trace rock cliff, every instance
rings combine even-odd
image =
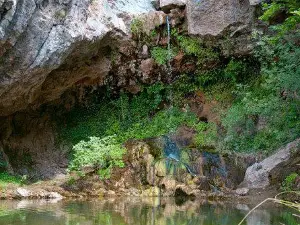
[[[34,173],[43,177],[50,177],[58,173],[63,172],[67,165],[67,150],[62,146],[57,146],[55,140],[55,130],[51,116],[56,115],[58,110],[55,106],[61,104],[67,110],[74,106],[75,98],[80,95],[81,85],[89,86],[93,91],[103,85],[108,78],[113,80],[114,86],[121,87],[134,94],[140,91],[139,83],[150,84],[160,80],[168,82],[172,80],[162,66],[157,64],[154,59],[150,57],[149,47],[131,34],[131,27],[136,17],[141,18],[143,33],[149,36],[151,30],[156,29],[161,30],[150,41],[152,45],[167,46],[166,38],[162,35],[167,15],[169,15],[172,27],[178,26],[189,35],[195,37],[202,37],[220,47],[224,55],[236,54],[240,55],[249,54],[251,47],[250,36],[252,28],[255,24],[255,8],[259,1],[242,0],[238,1],[196,0],[179,1],[165,0],[156,1],[146,0],[0,0],[0,150],[11,169],[23,174]],[[191,60],[184,60],[184,55],[178,54],[172,62],[174,74],[194,72],[197,64]],[[229,51],[225,44],[228,39],[232,44],[233,51]]]
[[[37,108],[42,104],[59,98],[70,87],[83,79],[97,79],[100,85],[111,68],[111,62],[107,56],[110,50],[109,46],[120,46],[120,41],[128,38],[130,23],[135,15],[150,12],[154,10],[150,0],[25,0],[0,0],[0,7],[0,112],[0,116],[6,116],[18,111],[28,108]],[[249,36],[249,30],[253,24],[254,18],[254,6],[259,2],[246,0],[229,2],[225,1],[192,0],[186,1],[161,1],[157,5],[167,11],[175,7],[184,8],[186,3],[186,15],[189,33],[193,35],[210,36],[221,36],[229,29],[231,37],[236,36],[241,36],[243,41],[239,41],[240,45],[235,47],[238,52],[249,52],[249,46],[244,42]]]

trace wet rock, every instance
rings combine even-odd
[[[141,196],[146,197],[156,197],[160,196],[160,189],[156,186],[152,187],[151,187],[145,190],[143,190]]]
[[[176,180],[172,177],[168,176],[169,177],[165,177],[161,180],[160,185],[163,190],[168,191],[175,191],[176,184]]]
[[[300,162],[300,139],[295,140],[295,141],[288,144],[284,147],[280,149],[276,153],[265,159],[259,163],[257,163],[247,168],[244,180],[240,186],[242,187],[246,187],[251,189],[256,188],[265,188],[269,186],[269,185],[281,183],[281,182],[289,173],[297,171],[297,166]]]
[[[165,177],[167,175],[167,171],[166,164],[165,160],[162,160],[158,161],[155,165],[156,176],[161,177]]]
[[[238,190],[237,188],[235,192],[237,195],[244,196],[248,195],[249,191],[249,189],[247,188],[239,188]]]

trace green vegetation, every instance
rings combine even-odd
[[[25,180],[20,177],[11,175],[6,172],[2,172],[1,174],[0,172],[0,189],[7,187],[7,185],[11,184],[16,185],[21,185],[24,181]]]
[[[140,37],[143,32],[143,21],[138,18],[136,18],[132,20],[130,28],[131,28],[131,30],[132,34],[136,35],[139,39]]]
[[[284,191],[293,191],[293,187],[295,183],[296,178],[297,178],[300,176],[296,173],[290,173],[292,174],[288,175],[282,183],[281,188]]]
[[[270,28],[278,34],[272,37],[272,41],[278,42],[283,36],[289,32],[294,30],[300,22],[300,2],[297,0],[276,0],[269,4],[265,3],[263,6],[264,10],[265,10],[264,14],[259,18],[262,20],[268,22],[271,24]],[[280,23],[273,25],[271,21],[276,20],[276,16],[280,15],[280,14],[286,17],[286,18],[283,23]]]
[[[252,33],[257,43],[253,57],[242,57],[222,58],[216,49],[205,45],[201,40],[179,33],[177,29],[172,29],[171,43],[172,47],[171,59],[179,52],[184,52],[186,59],[198,65],[195,73],[179,75],[173,83],[167,85],[159,83],[146,87],[138,94],[132,95],[121,91],[118,96],[107,96],[100,100],[94,101],[87,107],[77,107],[66,117],[60,130],[61,138],[74,145],[73,150],[73,159],[70,165],[70,169],[79,170],[85,166],[92,166],[98,168],[100,177],[109,179],[111,168],[123,166],[122,157],[124,149],[120,146],[129,139],[141,139],[168,134],[175,131],[181,125],[186,125],[196,130],[195,145],[200,149],[208,149],[213,148],[219,151],[256,152],[270,153],[286,143],[300,136],[300,84],[299,80],[300,70],[300,50],[299,46],[300,34],[295,28],[299,20],[299,3],[295,1],[275,1],[270,4],[264,4],[265,12],[261,19],[270,23],[271,35],[267,35],[256,32]],[[196,115],[190,112],[186,97],[195,95],[200,92],[204,93],[207,101],[217,101],[218,108],[212,109],[220,118],[218,122],[200,122]],[[166,65],[169,56],[168,49],[164,46],[150,46],[151,50],[151,56],[160,65]],[[131,25],[131,32],[140,38],[142,31],[143,22],[135,18]],[[273,21],[278,13],[286,11],[286,19],[282,22],[274,25]],[[150,33],[150,37],[143,37],[144,41],[148,38],[166,35],[159,27]]]
[[[257,33],[254,35],[257,40],[257,45],[255,54],[261,65],[260,76],[236,86],[235,91],[235,98],[233,103],[222,119],[222,124],[226,130],[223,134],[223,147],[230,150],[239,151],[258,152],[256,151],[270,152],[300,136],[300,112],[299,108],[300,98],[300,85],[299,81],[300,69],[300,49],[297,40],[299,41],[300,33],[294,29],[287,21],[294,20],[296,15],[291,14],[282,24],[277,24],[276,33],[272,36],[261,35]],[[277,10],[281,9],[295,10],[295,6],[299,7],[298,3],[290,1],[286,4],[282,0],[279,7],[277,2],[264,6],[268,8],[262,18],[266,20],[271,18]],[[234,71],[240,71],[245,74],[246,70],[238,64],[232,66],[230,61],[225,72],[231,76],[234,81],[237,81],[236,76]],[[286,31],[290,31],[289,36],[284,35]],[[241,77],[244,82],[246,77]]]
[[[167,48],[159,47],[154,47],[151,51],[151,57],[160,65],[164,65],[168,62],[169,58],[171,59],[176,55],[175,52],[176,52],[175,49],[172,49],[170,55],[169,57],[169,54],[168,50]]]
[[[191,55],[197,57],[199,66],[200,65],[202,65],[206,62],[211,61],[218,60],[219,56],[219,54],[211,48],[209,47],[205,47],[201,40],[184,35],[179,34],[178,30],[174,29],[172,29],[172,37],[174,37],[177,43],[176,43],[180,48],[187,55]]]
[[[110,172],[113,167],[123,167],[124,165],[122,159],[124,152],[125,154],[125,149],[121,147],[120,143],[116,141],[115,137],[111,136],[104,137],[106,138],[90,137],[90,141],[85,141],[83,140],[73,146],[74,153],[72,162],[69,166],[70,170],[81,170],[85,166],[89,166],[98,168],[99,172],[100,178],[110,178]]]
[[[183,111],[176,107],[168,107],[169,101],[168,87],[161,84],[155,84],[144,89],[140,94],[132,96],[122,92],[119,97],[115,99],[107,98],[89,108],[78,108],[74,110],[66,117],[66,121],[60,123],[65,125],[60,128],[60,134],[62,139],[70,143],[74,143],[72,160],[70,164],[70,170],[80,170],[86,166],[96,167],[99,171],[99,175],[103,178],[109,178],[111,169],[115,167],[123,166],[122,157],[124,150],[121,146],[124,142],[130,139],[142,139],[159,136],[176,131],[179,126],[185,124],[197,125],[197,119],[195,115],[188,111]]]

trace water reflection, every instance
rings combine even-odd
[[[120,200],[109,199],[105,200],[65,201],[56,202],[44,201],[0,201],[0,224],[11,225],[88,225],[172,225],[233,225],[238,223],[248,211],[250,207],[246,205],[238,204],[216,203],[200,202],[199,200],[189,201],[176,206],[175,199],[169,198],[164,199],[154,198],[127,198]],[[292,215],[292,211],[278,207],[256,210],[247,220],[244,224],[251,225],[273,225],[280,224],[293,225],[300,224],[300,220],[296,217]]]

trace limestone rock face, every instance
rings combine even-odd
[[[278,152],[272,155],[261,162],[260,163],[256,163],[248,168],[246,172],[244,180],[241,185],[242,186],[253,189],[258,188],[265,188],[269,186],[269,185],[273,185],[280,184],[285,177],[292,172],[299,170],[300,156],[300,139],[297,139],[279,150]]]
[[[190,34],[195,35],[209,35],[216,36],[220,35],[227,29],[232,26],[236,27],[235,30],[239,30],[244,29],[250,24],[251,24],[254,17],[254,8],[250,6],[249,0],[242,0],[244,1],[236,0],[231,1],[225,0],[214,1],[208,0],[188,0],[187,3],[187,9],[188,29]]]
[[[0,0],[0,116],[4,116],[26,108],[28,106],[38,106],[44,102],[50,101],[59,98],[62,93],[72,85],[86,77],[94,79],[104,77],[110,68],[110,63],[105,56],[103,47],[111,45],[111,41],[127,37],[131,16],[151,11],[153,7],[150,0],[118,0],[114,1],[102,0],[91,1],[87,0],[62,0],[58,1],[30,0]]]

